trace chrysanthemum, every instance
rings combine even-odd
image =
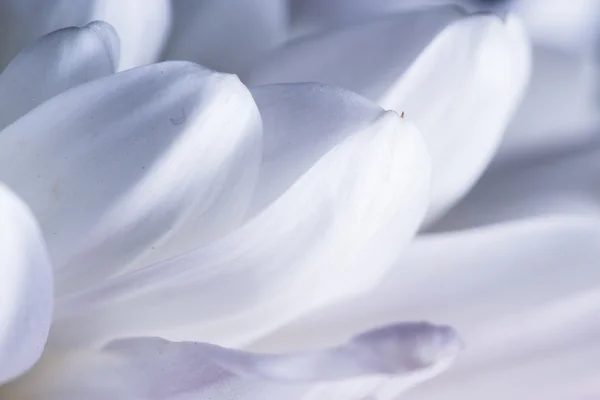
[[[595,322],[599,303],[595,283],[599,274],[593,264],[600,242],[596,220],[572,212],[572,192],[560,189],[548,204],[529,192],[544,167],[521,170],[513,202],[499,190],[513,160],[501,153],[489,174],[456,209],[452,208],[472,187],[488,165],[525,90],[529,75],[529,44],[520,22],[513,15],[471,14],[455,7],[373,9],[349,8],[335,18],[327,17],[320,2],[293,2],[293,32],[286,26],[284,1],[246,3],[228,2],[152,1],[145,8],[132,1],[100,0],[75,5],[71,2],[4,2],[0,87],[0,399],[214,399],[391,400],[402,394],[411,399],[483,398],[582,398],[597,393]],[[190,59],[220,71],[235,72],[242,79],[189,62],[173,61],[153,64],[159,57]],[[452,370],[438,378],[456,359],[466,341],[467,347]],[[496,213],[480,211],[502,197]],[[524,213],[518,200],[525,199],[534,213]],[[111,21],[117,30],[103,22],[85,23],[97,17]],[[41,34],[72,24],[84,26],[57,30],[37,40]],[[417,230],[432,232],[415,239]],[[169,37],[171,9],[174,25]]]

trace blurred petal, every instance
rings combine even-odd
[[[50,98],[77,85],[114,73],[119,59],[119,40],[112,26],[102,22],[93,22],[82,28],[65,28],[45,36],[19,53],[0,75],[0,130]]]
[[[4,186],[0,184],[0,337],[0,385],[26,372],[39,358],[44,348],[52,317],[53,302],[52,297],[52,271],[41,234],[35,220],[25,205]]]
[[[521,26],[513,16],[503,20],[491,15],[466,16],[455,7],[438,7],[432,9],[397,14],[294,41],[276,51],[251,72],[247,80],[253,85],[268,83],[312,81],[332,84],[349,89],[376,101],[385,108],[403,112],[419,127],[428,143],[433,159],[433,176],[432,199],[428,220],[436,218],[467,192],[482,172],[491,158],[528,79],[529,65],[528,45]]]
[[[37,384],[33,381],[14,388],[13,394],[35,399],[32,392],[44,393],[43,400],[85,398],[180,400],[195,399],[276,400],[329,400],[333,399],[360,400],[369,395],[378,394],[392,386],[408,388],[433,377],[448,368],[462,348],[462,343],[453,329],[421,322],[396,324],[364,333],[341,345],[309,352],[282,354],[256,354],[216,346],[211,344],[188,342],[176,343],[157,338],[139,338],[123,339],[109,344],[101,354],[65,359],[59,368],[39,372],[36,377]],[[95,379],[83,378],[93,374],[97,375]],[[383,400],[391,397],[377,397]]]
[[[506,133],[504,140],[493,164],[497,165],[510,163],[537,156],[551,154],[557,151],[579,146],[595,138],[600,137],[600,104],[599,100],[600,76],[600,65],[596,62],[572,55],[558,49],[549,47],[534,46],[532,80],[525,97]]]
[[[575,399],[594,399],[600,397],[600,368],[597,361],[600,356],[600,326],[599,322],[600,308],[600,290],[594,290],[563,298],[546,306],[520,313],[511,318],[501,319],[495,326],[491,324],[480,334],[481,338],[464,360],[464,367],[457,368],[456,372],[410,394],[412,400],[446,399],[448,394],[463,399],[479,399],[484,398],[493,400],[518,399],[547,399],[552,400]]]
[[[304,148],[300,158],[292,153],[295,146],[283,146],[282,155],[288,153],[307,168],[280,197],[254,219],[222,240],[182,256],[109,281],[94,289],[62,299],[62,336],[101,339],[128,335],[157,335],[176,340],[199,340],[220,343],[240,343],[248,341],[312,309],[367,290],[377,284],[406,242],[412,238],[426,210],[430,166],[425,144],[415,127],[392,112],[386,112],[352,93],[326,87],[293,85],[289,87],[265,88],[259,101],[265,107],[265,96],[287,105],[273,106],[285,113],[280,120],[267,110],[267,129],[291,127],[306,121],[315,133],[328,134],[334,143],[321,142],[318,149]],[[286,171],[281,171],[288,183],[294,178]],[[355,123],[334,122],[339,117]],[[374,117],[361,122],[360,116]],[[298,138],[298,143],[311,141]]]
[[[597,178],[600,174],[600,145],[597,141],[579,147],[541,157],[532,157],[528,160],[508,165],[488,172],[466,198],[460,203],[444,218],[431,228],[435,231],[443,231],[461,229],[550,214],[590,216],[600,212],[600,183]]]
[[[452,0],[380,0],[376,1],[354,0],[289,0],[290,4],[291,23],[296,35],[310,33],[317,31],[340,27],[345,24],[361,22],[401,11],[413,10],[437,5],[452,4]]]
[[[547,2],[547,0],[523,0],[515,2],[515,9],[523,18],[529,31],[536,42],[559,46],[568,51],[579,51],[586,52],[593,51],[600,38],[600,3],[596,0],[576,0]]]
[[[396,320],[418,317],[442,321],[456,327],[467,345],[463,356],[451,373],[423,387],[423,397],[415,395],[417,399],[436,399],[458,398],[465,399],[548,398],[553,399],[576,398],[595,398],[598,393],[598,358],[600,327],[600,269],[596,266],[600,253],[600,219],[596,218],[569,218],[547,217],[461,232],[426,236],[412,243],[386,280],[373,292],[314,314],[262,340],[253,348],[270,350],[313,347],[337,341],[349,334]],[[591,397],[577,397],[584,393]]]
[[[95,7],[93,13],[93,18],[107,21],[114,26],[120,37],[122,52],[118,70],[124,70],[158,61],[168,38],[171,27],[171,0],[95,0]]]
[[[48,101],[4,130],[0,136],[0,177],[28,203],[39,220],[48,242],[52,260],[58,269],[57,282],[59,290],[74,289],[119,270],[163,259],[198,246],[205,240],[218,236],[238,222],[245,211],[255,181],[260,159],[260,116],[249,92],[234,76],[218,74],[187,62],[172,62],[139,68],[79,86]]]
[[[287,20],[286,0],[173,0],[174,28],[165,53],[167,59],[187,60],[199,63],[215,70],[239,74],[267,51],[285,40]]]
[[[0,70],[20,51],[42,36],[56,30],[73,26],[81,26],[95,20],[104,20],[114,26],[121,40],[120,70],[155,61],[163,47],[170,25],[170,0],[54,0],[50,1],[28,0],[2,0],[0,4]]]

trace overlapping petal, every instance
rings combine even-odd
[[[0,3],[0,69],[7,65],[16,54],[42,36],[56,30],[73,26],[82,26],[92,21],[103,20],[114,26],[121,40],[122,55],[120,59],[120,69],[126,69],[156,61],[164,45],[170,26],[170,0],[125,0],[55,0],[49,1],[27,0],[5,0]]]
[[[432,202],[428,217],[429,222],[442,214],[472,186],[491,158],[526,85],[529,73],[529,49],[521,24],[512,16],[503,19],[492,15],[467,15],[456,7],[437,7],[389,15],[299,39],[289,43],[274,52],[250,72],[246,79],[251,84],[312,81],[328,83],[349,89],[377,102],[385,108],[403,112],[412,119],[423,133],[429,145],[434,165],[433,177]]]
[[[36,222],[26,205],[4,186],[0,184],[0,385],[26,372],[40,357],[47,339],[53,312],[53,293],[52,270],[41,234]]]
[[[28,385],[17,383],[10,388],[13,395],[20,398],[52,400],[89,399],[134,399],[179,400],[204,398],[246,400],[327,400],[334,399],[361,400],[370,395],[377,395],[379,400],[391,399],[391,387],[401,390],[414,386],[443,372],[455,359],[462,347],[461,340],[452,328],[422,322],[394,324],[364,333],[334,347],[298,353],[258,354],[225,348],[205,343],[186,342],[176,343],[157,338],[138,338],[122,339],[111,343],[101,352],[76,352],[64,354],[57,367],[48,369],[49,364],[40,365],[34,373],[37,379]],[[41,363],[52,361],[50,356]]]
[[[202,241],[218,236],[241,219],[253,188],[260,160],[261,123],[257,108],[249,92],[236,77],[216,73],[186,62],[172,62],[134,69],[80,86],[48,101],[0,133],[0,177],[28,203],[39,220],[48,242],[50,254],[57,270],[57,285],[60,290],[73,289],[120,270],[171,256],[198,246]]]
[[[443,399],[449,396],[467,399],[490,398],[594,398],[599,393],[597,358],[600,308],[598,259],[600,248],[600,227],[598,217],[572,218],[547,216],[483,229],[426,236],[413,243],[383,284],[373,292],[314,315],[262,341],[255,348],[267,348],[271,351],[281,348],[300,348],[334,342],[345,335],[397,319],[420,317],[442,321],[457,327],[466,343],[465,356],[447,375],[415,391],[414,399]]]
[[[111,26],[102,22],[93,22],[82,28],[66,28],[50,33],[26,48],[15,57],[0,75],[0,130],[47,100],[70,88],[89,81],[115,73],[119,60],[119,38]]]
[[[221,240],[182,256],[109,281],[91,290],[62,299],[61,334],[68,338],[77,337],[101,339],[124,335],[158,335],[177,340],[197,339],[222,343],[238,343],[248,341],[312,309],[367,290],[377,284],[406,242],[411,239],[423,217],[427,204],[430,166],[426,147],[418,131],[394,112],[386,112],[358,96],[342,90],[309,84],[264,88],[257,97],[267,117],[265,130],[282,128],[281,132],[265,132],[268,144],[275,145],[277,136],[285,140],[297,124],[312,128],[305,131],[306,138],[293,139],[299,146],[280,144],[281,156],[293,159],[306,169],[296,175],[282,167],[281,176],[290,187],[272,203],[244,226]]]

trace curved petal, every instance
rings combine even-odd
[[[170,25],[170,0],[159,0],[143,1],[142,7],[140,0],[93,0],[83,1],[61,0],[46,1],[30,0],[5,0],[0,3],[0,70],[20,51],[42,36],[56,30],[72,26],[81,26],[96,20],[104,20],[115,27],[121,40],[122,56],[120,60],[120,69],[129,68],[155,61],[163,47]]]
[[[463,367],[457,368],[455,372],[430,385],[410,393],[412,400],[445,400],[450,393],[455,398],[503,400],[507,398],[540,398],[553,400],[597,398],[600,394],[598,357],[600,357],[600,326],[598,322],[600,314],[600,290],[596,289],[561,299],[535,310],[528,311],[500,320],[496,326],[490,326],[480,335],[486,340],[480,340]],[[478,357],[477,351],[491,353],[496,358]]]
[[[382,109],[375,104],[351,92],[341,89],[316,83],[305,83],[301,84],[284,84],[260,86],[250,90],[258,106],[263,122],[263,152],[260,170],[252,205],[249,215],[254,216],[278,198],[287,190],[324,155],[332,150],[354,132],[369,128],[382,115]]]
[[[119,58],[119,39],[113,28],[108,24],[96,21],[81,28],[66,28],[50,33],[26,48],[15,57],[0,75],[0,130],[50,98],[80,84],[115,73]]]
[[[600,64],[596,61],[573,55],[552,47],[538,46],[533,46],[533,68],[529,88],[508,129],[491,168],[525,160],[532,157],[548,155],[560,150],[580,146],[597,137],[600,130],[600,105],[598,101],[598,89],[600,85]]]
[[[226,231],[240,220],[248,203],[259,166],[261,125],[258,111],[249,91],[233,76],[218,74],[187,62],[173,62],[138,68],[79,86],[48,101],[0,133],[0,177],[28,203],[39,220],[48,242],[51,257],[58,270],[57,283],[59,291],[74,289],[115,272],[172,256],[188,250]]]
[[[379,111],[374,119],[361,122],[359,116],[372,115],[375,106],[352,94],[336,89],[312,86],[313,90],[301,87],[296,89],[306,100],[329,96],[304,109],[296,109],[282,127],[309,120],[316,133],[325,133],[326,125],[338,130],[328,134],[336,143],[320,143],[320,149],[309,149],[302,161],[315,160],[276,201],[244,226],[217,242],[183,256],[110,281],[94,289],[62,299],[60,321],[65,337],[101,339],[126,335],[158,335],[177,340],[203,340],[219,343],[238,343],[250,340],[311,309],[369,289],[378,282],[404,245],[414,234],[423,217],[427,204],[430,166],[425,144],[415,127],[392,112]],[[272,100],[284,101],[285,88],[272,88]],[[349,119],[357,123],[332,122],[332,116]],[[302,104],[301,100],[291,95],[290,104]],[[273,122],[273,115],[267,115],[268,125]],[[286,106],[275,107],[285,111]]]
[[[433,231],[444,231],[474,227],[551,214],[592,216],[600,212],[600,185],[597,178],[600,173],[600,144],[596,141],[564,151],[539,157],[532,157],[528,160],[490,170],[462,202],[457,205],[447,216],[431,227]]]
[[[274,400],[298,400],[363,399],[369,395],[382,395],[381,399],[390,399],[390,386],[408,388],[433,377],[449,367],[461,350],[462,343],[453,328],[420,322],[395,324],[361,334],[338,346],[301,353],[277,354],[256,354],[216,346],[211,344],[190,342],[176,343],[157,338],[129,338],[110,343],[101,353],[86,357],[74,357],[63,361],[52,380],[52,371],[39,371],[35,380],[26,381],[12,389],[12,394],[35,399],[35,392],[44,393],[43,400],[72,399],[74,394],[90,399],[102,398],[174,400],[199,399]],[[95,379],[84,379],[93,372],[97,375]],[[94,385],[94,381],[101,381],[103,385]]]
[[[247,0],[241,2],[237,0],[173,0],[174,24],[173,31],[165,52],[165,59],[190,60],[216,70],[239,74],[266,52],[283,41],[286,35],[287,13],[286,0]]]
[[[53,300],[52,289],[52,271],[41,234],[35,220],[25,205],[4,186],[0,184],[0,350],[0,385],[26,372],[41,356],[48,334],[52,317]]]
[[[328,83],[349,89],[379,103],[384,108],[404,112],[422,131],[431,151],[433,163],[432,203],[429,210],[428,221],[435,219],[466,193],[483,171],[493,154],[512,113],[528,81],[529,61],[528,46],[521,24],[513,17],[501,18],[483,14],[467,16],[455,7],[437,7],[421,11],[414,11],[386,16],[367,22],[338,29],[292,42],[276,51],[250,73],[247,81],[253,85],[268,83],[312,81]]]
[[[416,316],[443,321],[451,324],[459,329],[470,349],[476,341],[478,331],[516,313],[536,310],[554,302],[595,288],[600,274],[595,261],[600,250],[600,230],[597,218],[551,217],[547,216],[538,218],[465,231],[422,236],[409,245],[385,281],[370,293],[313,314],[269,338],[263,340],[254,348],[276,350],[326,344],[337,340],[348,332],[355,332],[402,318],[412,319]]]
[[[416,399],[542,398],[559,399],[598,395],[597,377],[600,372],[597,362],[600,330],[600,270],[596,267],[600,254],[600,218],[575,218],[547,217],[467,231],[426,236],[412,243],[387,279],[371,293],[314,314],[257,343],[253,348],[274,351],[278,349],[301,348],[334,342],[345,335],[402,318],[420,317],[442,321],[456,327],[467,345],[463,356],[449,375],[423,387],[423,397],[417,389]]]

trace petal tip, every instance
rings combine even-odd
[[[80,29],[85,29],[90,30],[95,33],[100,41],[103,45],[112,64],[116,71],[120,58],[120,39],[118,33],[112,25],[103,21],[97,20],[89,23]]]

